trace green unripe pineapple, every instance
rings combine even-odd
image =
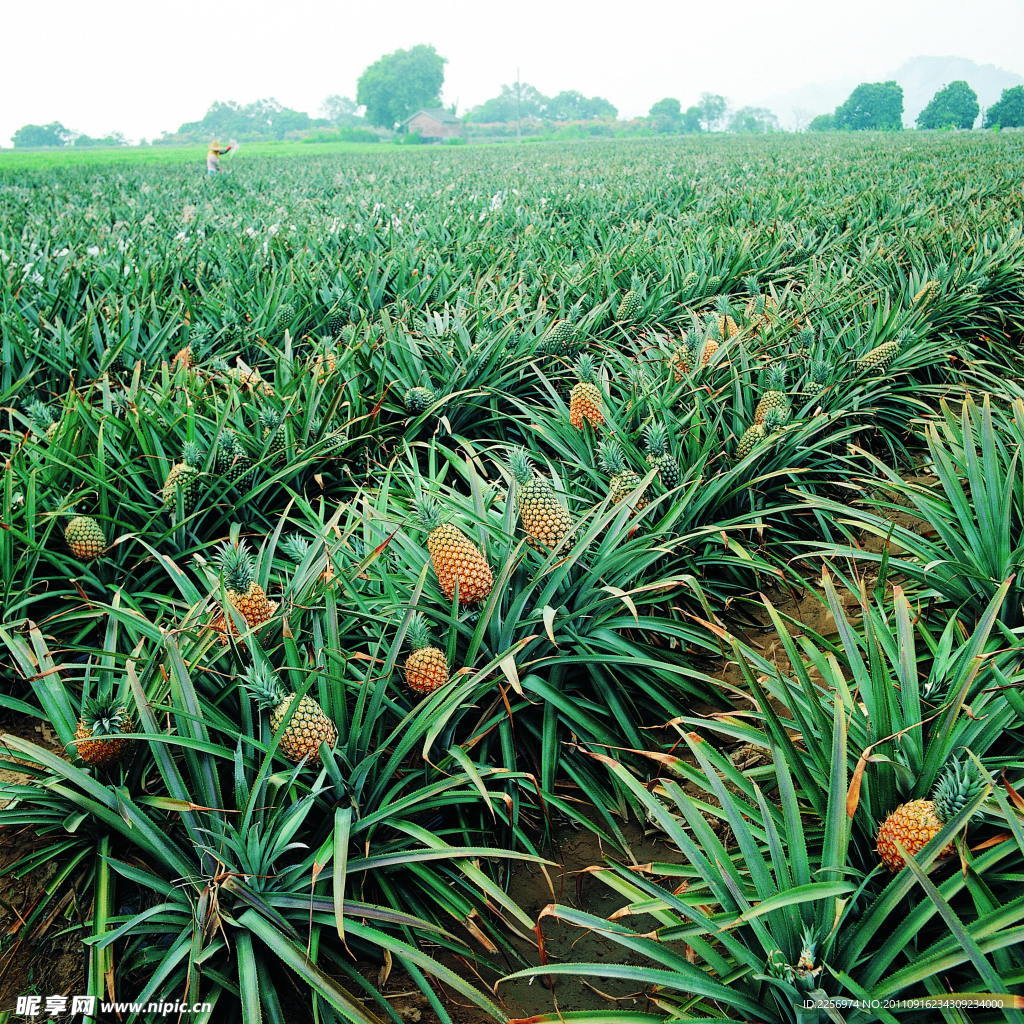
[[[616,310],[615,317],[616,321],[623,323],[632,322],[636,320],[640,313],[642,306],[640,297],[635,290],[630,289],[623,296]]]
[[[187,442],[184,446],[181,461],[173,466],[168,473],[162,489],[163,504],[171,509],[176,508],[177,498],[180,492],[184,514],[189,515],[194,511],[201,476],[200,467],[204,457],[201,450],[195,443]]]
[[[648,464],[657,469],[660,479],[665,488],[670,490],[678,485],[680,480],[680,470],[677,460],[669,451],[667,430],[663,422],[652,422],[645,427],[643,437],[646,457]]]
[[[291,326],[295,318],[295,308],[293,304],[289,302],[284,302],[278,308],[275,323],[277,329],[282,331]]]
[[[735,457],[736,461],[740,461],[747,457],[761,441],[765,440],[766,434],[765,428],[763,424],[754,424],[746,429],[739,439],[735,453]]]
[[[809,369],[809,378],[805,388],[806,393],[812,397],[817,397],[824,391],[830,382],[831,370],[830,364],[823,360],[812,360]]]
[[[404,404],[410,415],[419,415],[426,411],[437,399],[435,392],[430,388],[422,386],[414,386],[407,390],[404,397]]]
[[[346,324],[348,320],[341,311],[336,309],[330,312],[326,319],[326,326],[329,332],[333,335],[338,335]]]
[[[218,440],[215,462],[216,471],[229,483],[238,485],[242,487],[248,482],[252,469],[251,459],[233,431],[225,429]]]
[[[565,318],[555,322],[551,327],[542,342],[542,349],[548,353],[565,355],[570,354],[577,348],[575,331],[571,322]]]
[[[901,339],[885,343],[874,348],[857,360],[857,365],[861,370],[876,372],[880,374],[885,373],[891,366],[902,346]]]
[[[285,416],[272,410],[262,410],[259,415],[262,439],[265,445],[269,441],[267,456],[271,465],[277,465],[284,461],[288,445],[286,434]]]

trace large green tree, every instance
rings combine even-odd
[[[807,127],[808,131],[817,132],[834,131],[836,128],[836,117],[834,113],[823,113],[814,117],[809,123]]]
[[[697,107],[699,114],[701,125],[705,131],[713,131],[722,126],[727,110],[727,100],[721,95],[703,92]]]
[[[529,84],[521,83],[504,84],[499,95],[485,101],[466,114],[466,120],[481,123],[509,123],[519,119],[538,118],[542,116],[548,101],[536,88]]]
[[[898,130],[902,128],[903,99],[903,89],[895,80],[878,83],[862,83],[855,88],[848,99],[836,109],[835,116],[836,128],[848,130]]]
[[[1006,128],[1015,127],[1024,127],[1024,86],[1019,85],[1010,88],[1004,89],[999,100],[988,109],[985,120],[985,128],[998,126]]]
[[[766,108],[748,106],[739,109],[732,116],[730,120],[730,130],[739,133],[762,133],[778,131],[780,127],[778,117],[770,110]]]
[[[557,121],[586,120],[601,118],[614,118],[618,110],[607,100],[601,97],[587,97],[575,90],[568,90],[560,93],[548,100],[545,106],[544,113],[547,118]]]
[[[368,67],[358,79],[356,101],[366,108],[366,119],[378,127],[391,128],[421,109],[439,106],[446,59],[439,55],[433,46],[420,44],[407,50],[398,50],[382,57]]]
[[[323,112],[327,120],[336,125],[343,126],[349,126],[361,123],[363,119],[359,115],[359,106],[352,98],[334,94],[325,98],[322,105]]]
[[[658,101],[651,106],[648,116],[652,129],[659,134],[671,134],[681,132],[683,124],[683,115],[680,100],[672,98],[665,98]]]
[[[950,83],[938,90],[916,119],[917,127],[924,129],[937,129],[948,128],[971,129],[980,112],[977,94],[966,81],[958,80]]]
[[[13,133],[12,140],[14,147],[21,148],[54,147],[68,145],[73,139],[76,134],[58,122],[52,122],[46,125],[27,124],[23,126]]]

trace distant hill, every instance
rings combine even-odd
[[[761,103],[777,113],[784,127],[793,127],[797,120],[804,122],[817,114],[829,112],[845,100],[856,85],[865,80],[878,81],[895,80],[904,87],[904,125],[912,127],[917,116],[938,89],[955,80],[966,80],[977,93],[983,110],[999,99],[1003,89],[1024,83],[1024,76],[987,64],[979,64],[967,58],[920,56],[908,61],[898,69],[883,75],[844,79],[806,85],[782,94],[764,99]]]

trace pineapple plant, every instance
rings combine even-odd
[[[100,556],[106,548],[106,539],[103,529],[95,519],[87,516],[75,516],[67,524],[64,531],[64,536],[68,547],[75,556],[82,561],[90,561]]]
[[[215,461],[216,471],[229,483],[243,487],[250,476],[252,468],[252,463],[246,451],[239,441],[236,434],[229,429],[224,429],[218,440]]]
[[[678,463],[674,456],[670,453],[669,448],[667,429],[663,422],[653,422],[644,427],[643,438],[646,459],[649,465],[657,469],[661,481],[665,488],[670,490],[678,485],[680,480],[680,471]]]
[[[619,303],[615,313],[615,321],[622,323],[630,323],[635,321],[639,315],[642,307],[642,303],[639,295],[636,290],[630,289],[623,296]]]
[[[698,335],[694,340],[691,358],[694,364],[702,367],[707,366],[720,348],[720,344],[715,338],[710,335],[714,332],[708,332],[703,338]]]
[[[307,695],[300,696],[294,691],[288,692],[276,676],[263,668],[254,666],[248,674],[245,686],[260,708],[269,712],[270,729],[278,738],[278,748],[286,757],[295,762],[303,761],[320,762],[320,745],[333,746],[337,739],[337,730],[316,700]]]
[[[422,616],[417,614],[413,616],[408,629],[408,637],[412,651],[406,661],[404,669],[405,680],[410,689],[419,694],[431,694],[449,681],[449,666],[444,652],[433,645],[428,628]]]
[[[896,846],[897,840],[908,854],[916,857],[964,807],[972,803],[985,787],[985,782],[970,764],[953,762],[943,773],[934,787],[932,799],[916,799],[899,806],[884,819],[877,833],[876,848],[882,863],[891,871],[899,871],[905,864],[904,856]],[[938,855],[940,859],[950,857],[955,850],[951,841]]]
[[[548,481],[535,473],[529,458],[523,450],[517,450],[510,456],[509,467],[519,485],[516,497],[516,506],[524,531],[531,546],[542,548],[551,548],[556,546],[572,528],[572,519],[564,504],[554,493]]]
[[[332,335],[336,336],[340,333],[347,323],[347,319],[340,310],[334,309],[328,313],[325,323],[328,330]]]
[[[830,382],[832,366],[825,360],[816,359],[811,361],[808,372],[808,380],[805,386],[806,393],[812,397],[817,397],[822,394]]]
[[[882,374],[888,371],[899,352],[902,346],[902,339],[898,339],[878,345],[856,361],[858,368],[867,371],[872,371]]]
[[[489,595],[493,585],[493,574],[483,553],[461,530],[449,523],[442,523],[439,506],[433,498],[423,497],[416,504],[416,515],[427,534],[427,548],[435,574],[442,591],[450,601],[458,588],[458,604],[465,606],[477,603]]]
[[[569,418],[571,426],[583,429],[584,420],[596,428],[604,424],[604,417],[601,405],[602,396],[598,385],[596,368],[592,357],[588,355],[581,355],[576,364],[577,383],[570,390]]]
[[[172,509],[176,506],[178,495],[181,494],[183,511],[187,516],[194,510],[201,475],[200,466],[204,457],[199,446],[192,442],[188,442],[184,445],[181,461],[172,466],[165,479],[162,489],[163,504]]]
[[[295,319],[295,306],[290,302],[284,302],[278,307],[275,324],[277,330],[282,331],[289,327]]]
[[[738,441],[735,453],[735,459],[737,462],[742,460],[750,454],[759,442],[763,441],[766,436],[765,425],[755,423],[746,429],[740,437]]]
[[[130,711],[124,703],[113,697],[99,697],[85,700],[75,733],[74,750],[78,758],[94,767],[106,767],[122,761],[130,751],[134,741],[125,738],[120,734],[133,732],[134,725]]]
[[[271,465],[277,465],[284,462],[288,445],[286,434],[285,418],[284,414],[266,408],[259,413],[259,421],[263,443],[268,444],[267,451],[267,456]]]
[[[241,539],[236,546],[227,541],[223,546],[219,556],[219,565],[228,600],[233,609],[238,612],[250,630],[258,628],[267,622],[277,610],[277,604],[269,600],[262,587],[256,582],[254,560],[245,541]],[[237,636],[237,631],[231,616],[221,613],[212,624],[221,633]]]
[[[627,467],[622,449],[617,441],[610,439],[598,445],[598,466],[609,478],[608,496],[612,504],[618,504],[640,486],[642,477]],[[642,494],[635,500],[634,511],[640,511],[648,504],[647,500]]]
[[[321,383],[337,370],[337,358],[333,349],[329,344],[329,339],[325,339],[328,341],[321,352],[317,352],[312,362],[312,370],[316,380]]]
[[[49,407],[39,399],[33,398],[24,404],[23,409],[30,422],[33,429],[48,439],[52,438],[59,426],[58,421]]]
[[[429,387],[417,385],[410,388],[405,392],[404,401],[405,406],[410,415],[419,415],[426,411],[437,399],[436,393]]]
[[[756,407],[753,422],[757,424],[763,424],[769,412],[787,410],[789,403],[786,390],[787,376],[787,370],[783,364],[771,364],[764,375],[764,384],[765,390]]]
[[[754,330],[761,331],[769,329],[778,320],[778,303],[772,295],[761,293],[756,277],[747,277],[744,282],[750,294],[745,309],[745,318]]]
[[[554,322],[544,338],[541,346],[543,351],[554,354],[570,354],[577,346],[576,335],[571,321],[567,319],[561,319]]]
[[[731,308],[728,296],[721,296],[716,303],[716,313],[709,320],[708,326],[713,328],[712,337],[717,341],[728,341],[739,333],[739,328],[731,313]]]
[[[684,332],[679,343],[672,351],[669,356],[669,365],[673,369],[676,382],[680,381],[694,370],[694,361],[688,334]]]

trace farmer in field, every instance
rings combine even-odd
[[[217,141],[211,142],[208,152],[206,164],[208,174],[216,174],[222,172],[223,169],[220,163],[220,157],[225,155],[237,149],[237,144],[233,142],[229,142],[226,146]]]

